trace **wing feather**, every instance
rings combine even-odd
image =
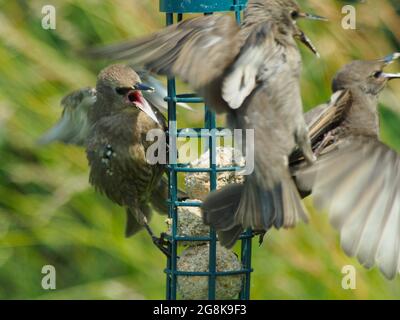
[[[223,83],[222,96],[232,109],[236,109],[240,107],[246,99],[256,87],[259,79],[259,73],[264,72],[263,68],[266,61],[273,59],[273,56],[279,53],[281,46],[277,45],[275,42],[273,29],[271,23],[261,23],[254,28],[248,37],[230,71],[226,76]]]
[[[73,92],[63,98],[60,105],[64,108],[60,119],[54,127],[53,127],[39,139],[39,144],[47,144],[58,141],[68,144],[73,144],[83,146],[85,143],[90,127],[88,119],[88,111],[94,104],[96,100],[96,89],[87,87]]]
[[[360,263],[370,269],[375,263],[384,275],[390,279],[394,278],[400,267],[400,158],[398,154],[382,143],[369,137],[358,137],[352,136],[337,143],[335,150],[321,156],[314,166],[305,170],[305,174],[315,173],[313,197],[317,205],[328,212],[332,223],[340,232],[341,243],[344,250],[349,256],[356,256]]]
[[[196,90],[220,76],[235,58],[240,49],[240,44],[237,40],[239,27],[231,16],[225,15],[212,15],[208,16],[202,16],[186,20],[174,25],[167,27],[162,30],[142,39],[112,46],[90,50],[89,55],[96,57],[117,60],[128,60],[135,68],[143,66],[153,72],[169,76],[176,75],[189,84]]]

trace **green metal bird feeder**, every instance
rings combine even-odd
[[[199,172],[208,172],[210,176],[210,189],[215,190],[217,186],[217,173],[225,171],[233,171],[239,169],[235,166],[219,168],[216,164],[216,130],[216,116],[208,107],[204,106],[205,115],[204,126],[208,133],[204,134],[203,128],[193,128],[199,134],[195,137],[208,139],[208,143],[210,158],[209,168],[193,168],[173,161],[168,165],[169,173],[169,217],[172,221],[171,233],[168,237],[170,257],[168,258],[166,271],[166,299],[171,300],[177,300],[177,281],[179,276],[195,277],[208,277],[208,299],[213,300],[217,299],[216,292],[217,277],[237,275],[242,275],[242,286],[238,298],[247,301],[250,297],[251,248],[252,233],[250,229],[241,235],[241,249],[240,256],[241,266],[240,270],[228,271],[217,271],[217,236],[215,230],[211,230],[208,237],[196,237],[180,236],[177,231],[178,221],[178,207],[200,207],[201,203],[193,201],[179,201],[178,196],[178,173]],[[241,19],[241,13],[247,4],[247,0],[160,0],[160,11],[166,14],[166,23],[169,25],[182,20],[184,14],[198,13],[209,14],[216,12],[233,12],[239,24]],[[209,242],[209,267],[207,272],[199,272],[178,270],[178,244],[183,241],[196,241]],[[203,100],[194,94],[177,94],[176,90],[175,79],[171,78],[168,81],[168,95],[165,99],[168,103],[168,134],[170,153],[176,155],[177,138],[180,132],[187,129],[178,129],[177,124],[176,102],[203,104]]]

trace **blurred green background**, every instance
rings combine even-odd
[[[0,1],[0,298],[5,299],[118,299],[163,299],[165,294],[165,259],[153,246],[145,232],[129,240],[123,237],[125,215],[123,209],[114,205],[104,197],[95,193],[88,183],[88,169],[84,152],[79,148],[57,144],[43,148],[36,144],[37,138],[56,122],[62,110],[58,106],[62,97],[72,90],[94,84],[97,72],[104,66],[104,62],[88,61],[79,56],[78,51],[87,47],[139,36],[161,28],[164,23],[164,16],[158,12],[158,1],[154,0],[30,0]],[[253,299],[398,299],[400,295],[400,280],[386,281],[377,270],[368,271],[363,269],[356,260],[346,257],[340,249],[337,233],[331,228],[325,215],[313,213],[309,225],[302,225],[291,231],[270,231],[262,248],[254,244],[251,295]],[[400,51],[400,6],[397,0],[372,0],[357,5],[357,30],[345,30],[341,28],[342,6],[353,2],[326,0],[299,1],[309,9],[330,19],[329,23],[303,21],[299,23],[319,49],[322,57],[319,61],[303,48],[304,68],[302,82],[304,103],[307,109],[327,100],[330,95],[330,80],[339,67],[355,58],[378,58],[395,51]],[[400,150],[400,82],[392,82],[380,99],[384,141]],[[42,267],[49,264],[55,266],[57,271],[57,290],[47,292],[41,288]],[[57,10],[57,30],[42,30],[42,5],[53,4]],[[343,290],[341,268],[349,263],[357,268],[357,290]],[[194,113],[180,112],[180,126],[199,126],[203,116],[200,110]],[[158,231],[165,230],[164,217],[156,217],[152,223]],[[397,62],[391,69],[399,71],[400,67]]]

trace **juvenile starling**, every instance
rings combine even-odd
[[[56,140],[85,146],[90,167],[90,183],[100,192],[119,205],[125,207],[127,211],[127,220],[126,235],[131,236],[145,227],[161,250],[166,253],[165,248],[160,244],[148,225],[152,211],[150,204],[162,214],[167,214],[166,202],[168,186],[162,178],[165,168],[165,164],[148,164],[146,157],[146,150],[154,142],[145,140],[147,133],[153,129],[165,130],[165,120],[162,114],[144,98],[144,93],[154,89],[142,83],[141,79],[133,69],[124,65],[112,65],[99,73],[96,88],[84,88],[69,95],[61,101],[64,108],[62,119],[41,141],[46,142]]]
[[[384,67],[400,57],[400,53],[395,53],[379,60],[367,61],[355,61],[342,68],[334,78],[332,86],[334,93],[330,103],[317,107],[306,115],[314,151],[319,160],[311,167],[299,165],[297,157],[292,157],[293,170],[299,187],[305,195],[311,193],[318,209],[326,209],[329,213],[331,222],[340,232],[342,246],[347,255],[356,256],[365,267],[370,268],[376,263],[387,278],[392,279],[400,269],[400,156],[380,141],[379,130],[378,97],[390,79],[400,79],[400,74],[390,74],[383,71]]]
[[[272,225],[277,228],[294,226],[299,219],[307,220],[306,212],[288,170],[288,156],[297,143],[308,161],[314,160],[303,115],[299,83],[301,67],[301,57],[295,39],[296,37],[316,53],[315,48],[297,25],[297,20],[301,18],[323,20],[323,18],[302,12],[295,0],[250,0],[244,14],[243,23],[238,27],[233,17],[226,15],[212,15],[198,17],[181,22],[140,40],[105,48],[95,49],[91,53],[98,57],[117,59],[129,59],[134,66],[144,66],[148,69],[157,73],[178,76],[191,85],[215,111],[228,113],[232,128],[254,130],[255,142],[249,146],[255,153],[255,171],[247,177],[244,185],[230,186],[210,195],[203,205],[204,221],[219,231],[219,239],[224,246],[231,247],[235,243],[243,229],[250,227],[256,230],[268,230]]]
[[[87,87],[73,92],[63,98],[61,104],[63,111],[60,120],[47,132],[40,138],[38,142],[43,145],[58,141],[68,144],[84,146],[90,129],[90,125],[88,119],[88,115],[89,109],[95,104],[97,92],[95,88]],[[150,105],[162,112],[167,111],[167,103],[163,100],[167,95],[167,89],[155,78],[147,71],[143,69],[137,72],[141,79],[143,84],[154,89],[154,91],[142,91],[143,96]],[[185,103],[177,103],[178,107],[188,110],[194,110]]]

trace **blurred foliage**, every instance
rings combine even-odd
[[[104,62],[87,61],[78,54],[81,49],[94,45],[108,43],[149,33],[163,26],[165,18],[158,11],[158,2],[154,0],[51,0],[57,11],[57,29],[49,32],[41,28],[41,8],[50,2],[41,0],[0,1],[0,299],[61,299],[66,298],[89,299],[149,299],[164,298],[165,288],[165,259],[152,245],[147,235],[142,233],[131,239],[123,238],[124,218],[123,210],[92,190],[87,181],[88,170],[84,152],[78,148],[58,144],[43,148],[36,144],[37,138],[57,120],[61,111],[57,106],[63,95],[77,88],[94,84],[97,72],[104,66]],[[325,215],[313,214],[309,225],[301,225],[293,231],[270,231],[261,249],[255,243],[253,252],[252,299],[302,298],[307,299],[395,299],[400,297],[400,280],[386,281],[377,270],[366,271],[353,259],[346,257],[340,249],[337,234],[330,226]],[[378,58],[394,51],[400,51],[400,8],[397,0],[369,1],[357,4],[357,30],[345,30],[341,28],[342,5],[356,1],[310,0],[300,2],[311,11],[330,18],[330,23],[302,21],[301,25],[320,50],[322,58],[318,60],[303,48],[304,70],[302,82],[304,103],[307,109],[327,100],[330,95],[330,80],[338,68],[354,58]],[[400,150],[400,83],[393,82],[381,96],[383,137],[387,143]],[[57,268],[57,291],[44,291],[41,287],[41,268],[49,263]],[[353,263],[357,270],[357,289],[346,291],[341,288],[342,266]],[[203,115],[200,111],[193,113],[180,112],[181,127],[199,126]],[[164,230],[164,217],[156,217],[153,223],[158,231]]]

